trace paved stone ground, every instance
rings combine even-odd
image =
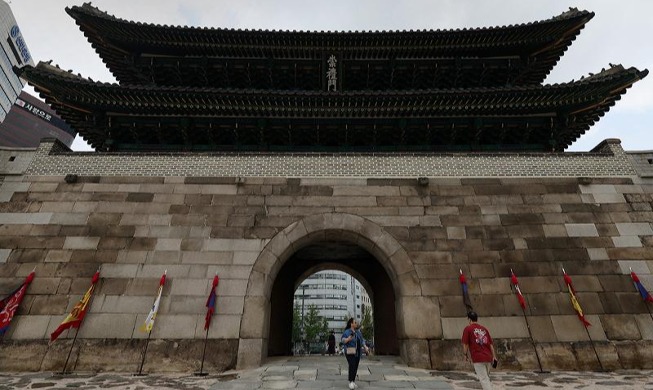
[[[78,373],[62,376],[48,372],[36,373],[0,373],[0,389],[103,389],[107,388],[136,390],[147,389],[182,389],[186,390],[217,389],[235,390],[274,389],[347,389],[347,365],[345,359],[341,357],[292,357],[271,359],[262,367],[253,370],[235,371],[203,377],[175,374],[151,374],[144,376],[135,376],[130,373]],[[642,371],[638,370],[603,373],[585,372],[555,372],[548,374],[538,374],[531,372],[518,372],[498,371],[490,374],[496,389],[607,389],[644,389],[653,390],[653,371]],[[449,372],[414,369],[401,364],[398,358],[388,357],[375,357],[361,361],[358,383],[360,389],[425,389],[444,390],[481,389],[471,372]]]

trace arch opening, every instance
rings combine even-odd
[[[293,253],[279,270],[272,287],[270,297],[270,317],[268,347],[268,356],[292,355],[293,351],[292,328],[294,300],[295,291],[302,281],[316,272],[326,270],[336,270],[345,272],[358,280],[370,295],[375,329],[375,353],[383,355],[399,355],[395,301],[395,289],[387,272],[379,260],[359,245],[347,241],[327,240],[310,243]],[[343,329],[345,325],[346,319],[342,324]]]

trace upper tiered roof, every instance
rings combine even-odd
[[[172,26],[140,23],[119,19],[88,4],[65,9],[75,20],[115,77],[122,84],[197,86],[268,89],[323,90],[322,76],[325,71],[327,56],[334,54],[338,58],[341,90],[366,90],[482,87],[539,84],[543,81],[594,13],[572,9],[556,17],[533,23],[477,29],[358,32],[329,32],[242,30]]]
[[[560,150],[570,145],[607,111],[633,83],[646,76],[648,72],[616,66],[591,77],[565,84],[506,88],[483,88],[458,90],[362,91],[336,93],[305,91],[281,91],[143,86],[123,86],[93,82],[41,62],[37,67],[23,67],[21,75],[95,148],[141,149],[194,148],[269,150],[281,149],[302,150],[346,149],[351,150],[449,150],[488,149],[511,149]]]
[[[97,83],[45,63],[16,69],[90,145],[100,150],[216,150],[369,151],[516,150],[563,151],[595,123],[634,83],[647,75],[649,71],[615,66],[578,81],[552,85],[540,84],[594,13],[574,9],[542,22],[500,27],[443,31],[331,32],[258,31],[165,26],[124,21],[86,4],[67,9],[116,77],[120,84]]]

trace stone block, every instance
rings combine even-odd
[[[578,186],[582,194],[616,194],[617,192],[614,185],[608,184],[596,184],[582,185],[582,184]]]
[[[260,338],[240,338],[238,345],[237,369],[241,370],[249,368],[258,368],[263,363],[263,359],[267,356],[267,340]]]
[[[426,279],[421,281],[422,294],[426,296],[441,296],[452,295],[461,291],[460,283],[457,279],[451,280],[432,280]]]
[[[69,300],[69,296],[57,295],[40,295],[35,297],[30,310],[30,316],[35,315],[59,315],[65,313],[68,308],[69,302],[75,301],[75,303],[82,297],[73,297]]]
[[[195,332],[200,316],[192,315],[162,314],[158,314],[152,332],[152,337],[156,339],[192,339],[196,336]],[[133,338],[141,338],[148,337],[146,333],[142,332],[138,329],[135,329],[132,335]],[[144,322],[146,315],[142,316],[139,315],[139,321],[136,322],[137,325]]]
[[[533,339],[536,343],[541,343],[554,342],[558,341],[553,324],[551,320],[551,316],[528,316],[527,319],[530,328]]]
[[[58,221],[53,220],[55,216],[58,216],[62,214],[56,214],[49,212],[44,213],[0,213],[0,224],[7,225],[23,224],[28,225],[47,224],[51,223],[56,224],[63,224]],[[88,214],[83,214],[86,216]],[[85,217],[84,220],[85,223]]]
[[[144,264],[147,258],[148,251],[142,251],[120,250],[116,259],[116,263],[139,264]]]
[[[627,314],[607,314],[600,316],[601,322],[606,335],[607,339],[612,340],[638,340],[642,338],[639,329],[638,325],[633,315]]]
[[[592,291],[599,292],[604,290],[600,282],[598,277],[594,275],[575,275],[573,278],[573,283],[574,287],[577,292],[583,292]]]
[[[635,314],[634,317],[641,336],[642,340],[653,340],[653,320],[650,315],[646,314]]]
[[[558,281],[558,278],[554,276],[518,276],[520,288],[523,294],[535,294],[551,292],[559,292],[561,288]]]
[[[48,327],[52,316],[48,315],[36,315],[30,314],[29,316],[25,315],[15,315],[12,320],[8,331],[5,336],[6,339],[15,340],[33,340],[35,339],[40,340],[49,337],[49,333],[47,333]],[[58,316],[54,316],[57,320],[63,320]]]
[[[461,295],[457,296],[442,296],[438,298],[440,305],[440,315],[443,317],[465,317],[467,311],[464,304]]]
[[[568,232],[566,226],[562,224],[549,224],[547,225],[543,225],[543,228],[545,237],[566,237],[568,236]]]
[[[587,248],[587,252],[590,259],[591,260],[598,261],[609,260],[609,257],[605,248]]]
[[[612,241],[613,241],[614,247],[620,248],[621,247],[641,247],[643,246],[641,241],[639,237],[637,236],[623,236],[619,237],[611,237]]]
[[[157,251],[179,251],[181,246],[181,238],[158,238],[154,249]]]
[[[249,279],[252,268],[251,266],[241,265],[211,265],[206,267],[206,270],[204,274],[191,277],[205,277],[211,281],[214,275],[218,274],[220,280],[225,279]],[[194,267],[190,270],[192,271],[197,268]]]
[[[469,323],[467,318],[464,316],[462,317],[442,318],[442,338],[446,340],[460,340],[462,335],[463,330]],[[484,322],[480,321],[478,322],[482,324]]]
[[[567,232],[568,237],[598,237],[598,232],[595,225],[592,223],[578,223],[574,224],[570,223],[565,225]]]
[[[583,325],[580,321],[577,315],[559,315],[557,316],[551,316],[551,319],[556,336],[558,341],[569,342],[588,340],[587,333]],[[594,315],[585,315],[586,319],[592,324],[588,329],[593,340],[606,340],[606,336],[604,332],[598,316]]]
[[[503,317],[480,317],[478,322],[488,328],[492,337],[496,339],[500,339],[505,338],[505,339],[516,338],[528,338],[529,336],[527,326],[523,316],[519,316]],[[462,329],[460,331],[462,335]]]
[[[134,314],[149,313],[149,312],[156,297],[156,290],[153,290],[149,296],[131,296],[109,295],[105,295],[102,304],[101,311],[104,313],[115,313]],[[162,301],[167,298],[162,297]]]
[[[256,338],[256,336],[262,337],[266,336],[266,324],[269,324],[269,302],[267,298],[258,296],[247,296],[244,301],[244,305],[242,321],[240,332],[240,339],[247,339]]]
[[[622,273],[625,274],[630,274],[631,271],[636,273],[639,277],[640,274],[645,275],[651,274],[651,270],[649,269],[647,261],[641,260],[617,260]]]
[[[101,271],[101,276],[104,278],[135,278],[140,267],[139,265],[135,264],[103,264]]]
[[[181,252],[181,264],[231,264],[234,256],[234,252],[227,252],[207,251],[203,252],[192,251],[188,252]],[[245,252],[248,253],[256,253],[254,252]]]
[[[446,228],[447,236],[448,239],[466,239],[466,231],[464,227],[460,226],[451,226]]]
[[[463,355],[459,337],[457,340],[429,340],[431,369],[442,370],[469,370],[469,363],[466,362]]]
[[[221,280],[218,286],[217,291],[218,296],[235,296],[240,297],[246,295],[247,289],[248,280],[240,279],[230,279],[226,280]]]
[[[228,339],[239,339],[241,320],[241,315],[214,315],[211,322],[209,330],[209,338]],[[205,322],[205,315],[198,316],[196,333],[197,337],[205,334],[204,326]]]
[[[437,300],[426,297],[414,296],[412,297],[405,297],[401,298],[399,307],[401,312],[397,314],[403,326],[403,333],[402,329],[398,329],[399,332],[398,337],[401,339],[405,338],[416,339],[429,339],[440,338],[442,335],[442,330],[440,326],[440,311]]]
[[[167,271],[167,276],[169,280],[176,278],[183,278],[188,277],[190,271],[191,265],[173,265],[169,264],[155,265],[145,264],[147,265],[142,265],[137,273],[137,278],[150,278],[156,281],[158,287],[158,282],[161,276]]]
[[[262,251],[266,243],[265,240],[257,239],[205,239],[203,250],[206,251],[247,251],[258,252]]]
[[[626,201],[623,195],[621,194],[592,194],[592,195],[594,199],[594,203],[600,204],[613,203],[626,203]]]
[[[651,227],[650,223],[616,223],[615,225],[621,236],[640,236],[653,235],[653,230]]]
[[[12,250],[10,249],[0,249],[0,264],[5,263],[6,263],[10,255]]]
[[[552,315],[559,314],[560,312],[557,299],[551,299],[551,293],[541,293],[539,294],[528,294],[526,297],[529,304],[528,308],[530,312],[534,315]],[[522,284],[520,281],[520,287]]]
[[[102,278],[98,294],[107,295],[120,295],[124,294],[128,285],[132,278],[114,279]]]
[[[190,296],[208,296],[211,281],[207,279],[201,280],[195,279],[175,278],[174,283],[171,288],[170,293],[171,295]]]
[[[136,314],[120,314],[114,313],[110,314],[96,313],[89,312],[85,317],[84,322],[84,326],[80,328],[79,337],[85,339],[127,339],[131,338],[135,327]]]
[[[424,339],[412,339],[410,340],[401,340],[400,345],[401,355],[404,360],[409,366],[414,367],[427,369],[431,369],[431,364],[429,344],[428,340]]]
[[[479,280],[481,294],[511,294],[511,287],[510,282],[508,278],[484,278]]]

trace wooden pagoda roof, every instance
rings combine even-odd
[[[333,93],[324,91],[281,91],[122,85],[94,82],[42,62],[35,67],[29,66],[14,69],[22,78],[26,79],[57,112],[67,122],[94,148],[105,149],[108,144],[123,145],[202,145],[215,144],[227,147],[232,143],[243,142],[216,133],[246,128],[248,123],[261,138],[254,141],[259,149],[267,149],[262,143],[275,143],[273,132],[280,128],[296,129],[305,128],[304,132],[315,132],[315,127],[338,129],[359,126],[362,132],[357,144],[364,147],[388,146],[398,142],[418,143],[427,149],[436,150],[442,146],[468,143],[517,145],[534,143],[544,149],[551,143],[558,151],[566,148],[599,119],[632,84],[646,76],[648,71],[614,66],[595,75],[564,84],[486,88],[397,91],[362,91]],[[380,135],[375,140],[369,139],[370,129],[379,125],[392,127],[386,136]],[[396,138],[408,129],[418,135],[411,142]],[[278,141],[292,148],[292,141]],[[425,138],[418,134],[428,131],[431,135]],[[465,134],[450,135],[464,129]]]
[[[267,61],[268,73],[296,71],[298,63],[301,71],[322,76],[324,69],[318,68],[328,55],[334,54],[355,68],[384,61],[390,61],[379,72],[387,72],[387,68],[401,70],[404,62],[408,62],[408,67],[418,68],[414,61],[431,63],[426,68],[429,72],[447,70],[452,73],[441,76],[439,80],[460,79],[454,87],[470,87],[541,84],[546,77],[594,13],[572,9],[558,16],[537,22],[497,27],[448,30],[333,32],[248,30],[172,26],[134,22],[115,17],[88,4],[66,8],[120,84],[199,86],[225,85],[223,79],[216,81],[206,78],[194,79],[191,75],[198,72],[195,68],[202,67],[204,73],[227,72],[223,67],[231,69],[242,67],[249,69],[258,66],[257,61]],[[440,65],[461,62],[481,76],[458,77],[459,68]],[[268,85],[258,84],[249,87],[276,89],[285,83]],[[293,89],[310,88],[301,84],[288,86]],[[396,83],[387,89],[408,89]],[[175,75],[168,75],[171,62],[174,66]],[[489,70],[493,70],[488,77],[482,77]],[[239,84],[226,84],[235,88]],[[361,76],[352,74],[351,79]],[[447,88],[437,84],[436,88]]]

